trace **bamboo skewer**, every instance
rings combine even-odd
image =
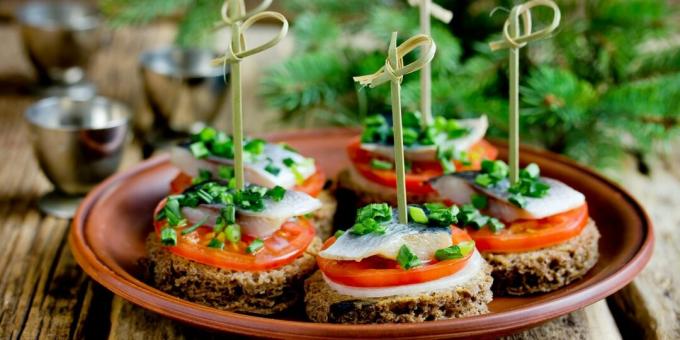
[[[236,188],[242,190],[245,186],[243,151],[243,117],[241,67],[240,63],[243,58],[256,54],[272,47],[282,40],[286,36],[288,29],[288,22],[282,14],[270,11],[263,11],[271,4],[271,0],[265,0],[250,12],[246,12],[244,0],[226,0],[222,7],[221,13],[224,24],[229,26],[231,30],[231,39],[229,47],[226,53],[223,57],[213,60],[213,63],[223,64],[226,71],[226,65],[230,64],[231,95],[232,101],[232,123],[234,146],[234,161]],[[247,49],[244,34],[250,26],[263,19],[271,19],[281,22],[282,26],[278,34],[267,42],[251,49]]]
[[[409,4],[412,6],[419,6],[420,24],[420,33],[431,37],[431,29],[430,16],[433,16],[445,23],[449,23],[453,17],[453,13],[435,4],[431,3],[431,0],[409,0]],[[431,104],[431,65],[428,63],[423,66],[421,70],[421,79],[420,77],[421,87],[420,91],[421,97],[421,116],[425,126],[432,124],[433,120]]]
[[[525,46],[529,42],[546,38],[550,36],[559,25],[561,16],[558,6],[552,0],[532,0],[523,4],[517,5],[512,8],[503,28],[503,40],[496,41],[490,43],[491,50],[494,51],[501,49],[509,49],[509,147],[509,165],[510,181],[512,185],[517,182],[519,178],[519,49]],[[553,19],[551,24],[540,30],[532,33],[531,7],[545,6],[553,10]],[[520,17],[522,20],[522,30],[520,30]]]
[[[408,222],[407,213],[407,201],[405,183],[405,164],[403,148],[402,113],[401,114],[400,86],[403,76],[420,69],[432,60],[436,51],[436,46],[430,37],[420,34],[409,39],[397,47],[397,32],[392,32],[386,63],[375,74],[354,77],[354,80],[365,86],[374,87],[390,81],[393,125],[395,167],[397,179],[397,193],[399,222],[404,224]],[[407,65],[403,65],[403,59],[405,55],[419,47],[424,49],[419,58]]]

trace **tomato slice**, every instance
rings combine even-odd
[[[434,260],[421,266],[407,270],[401,268],[396,261],[375,256],[358,261],[341,261],[325,259],[317,255],[317,263],[321,271],[331,280],[345,285],[359,287],[385,287],[419,283],[435,280],[455,273],[463,268],[471,257],[472,253],[463,258],[443,261]],[[452,240],[454,244],[471,239],[467,232],[452,226]],[[323,249],[327,248],[335,242],[336,238],[332,237],[325,242]]]
[[[292,188],[292,190],[304,192],[314,197],[317,197],[323,189],[326,181],[326,175],[322,170],[317,168],[317,171],[311,176],[305,180],[305,182]],[[170,184],[171,194],[177,194],[183,192],[184,190],[192,185],[192,177],[185,173],[180,172],[173,180]]]
[[[373,182],[386,186],[396,188],[396,173],[392,170],[380,170],[372,168],[370,164],[373,158],[383,159],[366,150],[360,148],[360,138],[358,137],[348,145],[347,150],[348,155],[356,170],[365,178]],[[406,174],[405,179],[407,192],[415,194],[426,194],[434,191],[427,182],[429,179],[443,175],[443,170],[438,161],[420,161],[412,163],[411,171]],[[453,161],[458,171],[479,169],[482,160],[487,159],[495,159],[498,154],[498,150],[485,140],[481,140],[472,146],[468,152],[472,164],[464,165],[458,161]]]
[[[190,260],[200,263],[229,270],[246,271],[261,271],[279,268],[292,262],[302,255],[312,241],[315,235],[315,229],[312,223],[302,217],[285,222],[273,235],[263,239],[265,245],[254,254],[249,254],[244,251],[253,238],[244,234],[240,242],[233,244],[226,241],[223,250],[206,247],[213,237],[212,228],[208,227],[201,227],[186,235],[181,235],[182,228],[177,228],[177,245],[166,247],[169,251]],[[162,220],[154,223],[156,233],[159,235],[166,222]],[[164,207],[165,199],[157,207],[155,215]]]
[[[524,220],[516,221],[507,226],[498,233],[494,233],[487,228],[483,228],[479,230],[468,230],[469,234],[475,241],[476,246],[479,251],[495,252],[502,253],[530,251],[551,246],[562,243],[580,234],[588,223],[589,217],[587,205],[584,205],[566,212],[538,220]]]

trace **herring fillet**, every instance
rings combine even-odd
[[[457,204],[466,204],[471,203],[472,196],[477,193],[482,193],[490,197],[487,210],[489,214],[506,222],[510,222],[521,219],[539,219],[551,216],[577,208],[585,203],[585,196],[562,182],[552,178],[542,177],[539,179],[549,185],[550,189],[544,198],[525,197],[527,202],[526,207],[519,208],[508,201],[510,194],[507,190],[511,184],[506,178],[489,189],[475,184],[475,178],[479,171],[466,171],[438,177],[429,181],[433,188],[441,197],[448,199]]]
[[[478,118],[464,119],[458,120],[460,126],[465,127],[470,129],[469,133],[463,136],[439,144],[447,146],[453,146],[455,150],[463,151],[467,150],[476,143],[483,139],[488,127],[488,120],[485,114]],[[404,148],[404,155],[407,160],[416,161],[431,161],[436,160],[436,155],[437,145],[417,145]],[[389,159],[394,159],[394,149],[392,145],[388,145],[373,143],[362,143],[360,148],[385,157]]]
[[[408,246],[411,251],[422,260],[432,260],[435,250],[452,246],[451,231],[450,227],[430,227],[414,224],[401,224],[396,221],[387,222],[385,234],[370,233],[363,235],[354,235],[347,231],[341,236],[329,247],[318,254],[323,258],[337,260],[351,260],[358,261],[373,256],[379,256],[390,259],[396,259],[399,249],[403,245]]]
[[[267,236],[279,229],[284,222],[292,217],[301,216],[314,211],[320,208],[322,204],[318,199],[314,198],[303,192],[287,191],[282,200],[277,202],[269,199],[265,200],[265,207],[263,211],[258,212],[241,209],[237,209],[236,223],[240,225],[242,233],[257,237]],[[223,205],[213,204],[204,204],[194,208],[190,207],[182,207],[182,213],[191,225],[208,217],[204,225],[215,226],[217,218]]]
[[[293,160],[296,164],[296,169],[301,177],[307,179],[317,171],[314,162],[307,162],[305,157],[295,152],[285,149],[282,145],[267,143],[261,155],[254,156],[244,162],[245,177],[247,182],[253,184],[271,188],[278,185],[286,189],[294,187],[297,183],[295,173],[289,167],[284,164],[284,159],[289,158]],[[233,166],[233,159],[211,156],[201,159],[196,159],[188,148],[181,146],[176,146],[171,149],[171,163],[192,177],[197,177],[200,170],[207,170],[217,176],[219,166],[224,165]],[[265,169],[270,164],[278,168],[279,172],[276,176]]]

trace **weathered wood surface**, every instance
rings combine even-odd
[[[88,278],[76,264],[66,242],[69,222],[39,214],[35,205],[38,198],[51,187],[41,173],[27,143],[28,132],[22,118],[23,111],[35,98],[27,92],[32,80],[32,71],[20,49],[20,41],[15,27],[7,24],[0,27],[0,41],[4,42],[0,54],[0,175],[0,232],[4,242],[0,249],[0,338],[101,338],[107,336],[114,339],[212,338],[220,335],[188,327],[133,305],[109,292]],[[638,333],[628,333],[630,328],[617,328],[607,304],[603,301],[535,328],[510,336],[511,339],[577,338],[588,339],[615,339],[643,333],[650,338],[678,338],[679,297],[673,283],[677,285],[679,272],[675,262],[680,248],[680,239],[672,231],[678,224],[680,213],[673,214],[673,207],[680,203],[680,172],[672,167],[679,160],[668,158],[654,165],[655,174],[650,180],[632,172],[625,175],[630,188],[643,200],[657,224],[658,240],[653,261],[640,278],[609,302],[623,308],[640,326],[633,329]],[[100,52],[89,73],[102,94],[114,97],[139,110],[143,106],[136,55],[143,49],[168,43],[173,31],[166,25],[152,28],[122,31],[114,34],[112,44]],[[139,148],[131,146],[126,154],[124,168],[140,160]],[[259,119],[248,124],[249,131],[265,130]],[[257,66],[260,71],[263,62],[272,62],[277,59],[265,54],[258,59]],[[289,50],[290,42],[281,49],[270,52],[280,56]],[[245,109],[261,111],[261,101],[252,101],[258,106]],[[256,82],[252,80],[245,88],[254,89]],[[227,124],[223,115],[220,124]]]

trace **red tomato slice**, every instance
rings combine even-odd
[[[213,237],[212,228],[202,227],[186,235],[181,235],[182,228],[177,228],[177,236],[178,242],[176,246],[167,247],[168,250],[180,256],[196,262],[229,270],[246,271],[261,271],[279,268],[292,262],[302,255],[312,241],[315,235],[315,229],[312,223],[301,217],[294,221],[287,221],[272,235],[263,239],[265,245],[254,254],[245,253],[245,249],[253,238],[243,234],[242,240],[235,244],[226,241],[223,250],[206,247]],[[167,222],[163,220],[153,223],[158,236]],[[165,199],[159,203],[154,216],[164,207]]]
[[[476,246],[479,251],[504,253],[529,251],[547,247],[562,243],[580,234],[588,223],[589,217],[587,205],[585,205],[566,212],[538,220],[521,220],[512,223],[498,233],[494,233],[487,228],[483,228],[479,230],[468,230],[469,234],[475,241]]]
[[[370,164],[372,158],[381,158],[370,152],[360,148],[360,138],[358,137],[348,145],[347,150],[348,155],[356,170],[365,178],[376,183],[390,187],[396,188],[396,173],[392,170],[383,170],[373,169]],[[405,182],[407,191],[414,194],[426,194],[434,191],[427,182],[431,178],[443,175],[442,168],[438,161],[413,162],[411,171],[406,174]],[[495,159],[498,154],[498,150],[485,140],[481,140],[470,148],[469,153],[471,164],[465,165],[457,161],[453,161],[458,171],[479,169],[482,159]]]
[[[322,191],[326,181],[326,175],[322,170],[317,168],[317,170],[313,175],[306,179],[303,184],[295,186],[292,190],[304,192],[314,197],[318,196],[321,191]],[[192,185],[192,177],[185,173],[180,172],[173,180],[170,184],[171,194],[177,194],[183,192],[184,190]]]
[[[320,269],[327,277],[336,282],[346,285],[358,287],[385,287],[419,283],[435,280],[455,273],[464,267],[472,255],[472,253],[463,258],[443,261],[434,260],[421,266],[407,270],[401,268],[396,261],[375,256],[358,261],[340,261],[325,259],[317,255],[317,263]],[[452,243],[457,244],[463,241],[471,240],[470,236],[465,231],[452,226]],[[332,237],[324,243],[324,250],[335,242],[336,238]]]

